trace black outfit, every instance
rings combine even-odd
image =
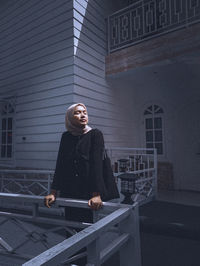
[[[103,136],[100,130],[96,129],[93,129],[85,134],[79,136],[75,136],[68,132],[64,132],[61,139],[56,166],[53,182],[51,188],[60,191],[60,195],[63,197],[83,199],[89,200],[92,196],[92,192],[99,192],[102,197],[105,192],[105,186],[103,181],[102,168],[102,162],[104,147],[104,141]]]
[[[61,140],[57,159],[55,172],[53,182],[51,188],[60,191],[60,197],[81,199],[88,200],[92,197],[94,192],[98,192],[103,200],[106,193],[105,185],[103,177],[103,165],[104,143],[103,135],[101,131],[97,129],[92,129],[85,134],[78,136],[74,136],[68,131],[63,133]],[[66,219],[76,221],[92,222],[92,210],[88,209],[65,207],[65,213]],[[78,259],[79,265],[85,265],[87,259],[83,258],[79,260]]]
[[[68,131],[63,133],[60,144],[54,177],[53,182],[51,188],[60,191],[60,196],[62,197],[88,200],[92,197],[94,192],[98,192],[103,200],[105,200],[106,191],[105,184],[103,177],[103,164],[104,144],[104,140],[103,135],[101,131],[97,129],[92,129],[85,134],[78,136],[74,136]],[[91,211],[80,209],[75,208],[75,211],[71,210],[71,214],[65,218],[76,220],[82,220],[82,219],[90,216],[89,220],[91,220]],[[111,191],[115,191],[115,187],[111,187]],[[90,214],[85,215],[86,212],[89,212]]]

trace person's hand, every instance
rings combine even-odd
[[[94,196],[88,201],[88,205],[91,209],[96,210],[100,209],[102,207],[103,203],[101,199],[100,195],[96,196]]]
[[[46,196],[45,195],[44,202],[45,206],[49,208],[50,208],[52,203],[55,202],[56,198],[55,194],[50,194]]]

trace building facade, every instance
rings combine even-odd
[[[199,173],[200,169],[200,140],[199,136],[200,124],[199,113],[200,109],[199,74],[199,27],[200,1],[178,0],[140,1],[70,0],[50,1],[44,0],[35,2],[31,1],[16,0],[1,2],[0,64],[1,146],[1,155],[0,162],[2,167],[41,169],[54,169],[61,134],[65,130],[64,119],[67,106],[77,102],[83,102],[88,108],[91,127],[97,127],[103,131],[107,147],[139,147],[156,148],[158,153],[160,182],[160,187],[200,191]]]

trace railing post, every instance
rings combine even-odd
[[[33,203],[32,215],[34,218],[37,217],[39,212],[38,211],[39,204],[37,203]]]
[[[51,174],[48,174],[48,189],[47,187],[48,191],[48,194],[50,194],[51,184]]]
[[[88,264],[87,262],[86,266],[100,266],[100,253],[99,238],[96,239],[87,246],[87,250],[88,254],[87,258]]]
[[[139,226],[139,222],[138,205],[133,205],[129,216],[119,224],[119,229],[121,233],[128,233],[129,235],[129,239],[125,245],[120,249],[120,266],[141,266],[141,258],[140,241]]]
[[[0,191],[3,192],[3,182],[4,174],[2,172],[1,177],[1,190]]]
[[[155,193],[154,197],[155,201],[157,198],[158,184],[157,178],[158,168],[157,170],[158,166],[157,155],[157,151],[158,150],[154,149],[154,166],[155,170],[154,172],[155,176],[154,181],[154,189],[155,189],[154,193]]]

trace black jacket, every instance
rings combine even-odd
[[[61,139],[53,182],[51,188],[60,191],[60,197],[66,197],[84,199],[90,199],[93,192],[99,192],[102,198],[105,193],[105,184],[103,178],[103,167],[102,163],[104,147],[104,140],[103,135],[101,131],[97,129],[93,129],[88,132],[80,136],[75,136],[68,132],[64,132]]]

